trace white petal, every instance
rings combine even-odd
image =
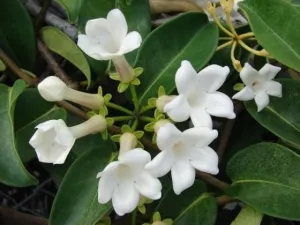
[[[123,179],[121,183],[120,181],[115,187],[112,199],[112,202],[114,209],[119,216],[123,216],[124,214],[132,212],[137,206],[139,201],[139,193],[134,186],[132,180],[129,180]]]
[[[75,139],[74,142],[67,147],[63,149],[65,150],[57,157],[57,159],[52,163],[55,164],[63,164],[65,161],[73,146],[75,142]]]
[[[230,119],[236,118],[235,117],[234,108],[232,100],[226,95],[220,92],[213,92],[215,93],[206,94],[206,99],[205,103],[206,111],[211,115],[219,117],[224,117]]]
[[[176,161],[171,170],[172,179],[174,192],[178,195],[182,193],[181,192],[188,188],[192,186],[195,180],[195,169],[186,161],[178,161],[177,163]]]
[[[167,150],[173,147],[176,143],[180,141],[181,139],[182,134],[180,130],[178,130],[174,124],[168,123],[167,124],[159,128],[157,135],[157,144],[160,150]]]
[[[50,120],[46,121],[37,125],[38,126],[34,127],[42,131],[47,131],[55,127],[59,122],[59,120]]]
[[[153,158],[151,162],[148,163],[145,167],[145,169],[151,173],[154,177],[161,177],[165,175],[170,171],[174,161],[172,152],[170,151],[172,150],[167,150],[161,152]]]
[[[195,168],[198,170],[215,175],[216,174],[219,172],[218,165],[218,156],[214,150],[207,146],[206,147],[198,148],[194,148],[190,153],[190,164]]]
[[[103,174],[107,172],[111,172],[115,170],[120,164],[120,162],[118,161],[114,161],[110,163],[104,168],[104,169],[103,171],[98,173],[97,176],[97,178],[100,178]]]
[[[122,164],[134,167],[143,167],[148,163],[151,161],[151,155],[146,151],[140,148],[136,148],[136,149],[131,150],[120,155],[119,155],[118,159]]]
[[[183,136],[182,140],[186,143],[188,144],[197,146],[202,147],[209,145],[213,140],[217,138],[218,134],[218,132],[217,130],[213,130],[209,128],[203,127],[195,127],[185,130],[182,134]]]
[[[50,76],[46,78],[42,81],[42,82],[38,84],[38,90],[41,96],[46,100],[51,102],[56,101],[61,101],[63,100],[65,96],[65,92],[67,91],[67,87],[65,83],[62,80],[55,76]]]
[[[186,95],[187,94],[195,87],[197,78],[197,74],[195,70],[189,61],[185,60],[181,62],[181,65],[177,71],[175,77],[175,81],[177,89],[177,92],[180,94]]]
[[[61,120],[58,120],[56,126],[54,128],[56,132],[56,134],[55,141],[60,144],[63,145],[67,146],[72,145],[75,141],[75,139],[72,133],[63,120],[59,119]]]
[[[262,91],[260,92],[255,96],[255,100],[257,107],[257,111],[259,112],[269,104],[269,97],[266,92]]]
[[[121,54],[123,55],[136,49],[139,48],[142,42],[142,38],[140,34],[138,32],[134,31],[129,33],[128,34],[123,40],[121,44],[120,51],[119,49],[119,54]]]
[[[252,89],[247,86],[244,87],[244,88],[233,96],[232,99],[237,99],[241,101],[246,101],[254,99],[254,93]]]
[[[197,127],[205,127],[212,128],[212,119],[210,115],[206,112],[206,110],[199,108],[201,109],[199,109],[196,108],[191,111],[191,120],[194,126]]]
[[[164,112],[168,114],[169,117],[173,120],[177,122],[182,122],[188,119],[190,115],[190,107],[185,96],[183,95],[178,95],[170,102],[166,104],[164,108]]]
[[[278,67],[272,65],[268,63],[264,65],[259,71],[260,76],[265,80],[272,80],[278,73],[281,69],[282,68]]]
[[[98,202],[102,204],[104,204],[106,203],[112,198],[115,186],[117,185],[116,174],[115,175],[116,171],[113,169],[107,169],[105,172],[103,171],[100,178],[98,186]],[[111,165],[110,167],[112,167]],[[114,165],[113,167],[115,167]]]
[[[266,90],[267,94],[273,96],[278,97],[282,97],[282,87],[281,83],[271,80],[266,83]]]
[[[197,78],[198,80],[197,87],[200,91],[213,92],[217,90],[222,86],[226,79],[229,73],[230,72],[229,67],[225,66],[226,67],[222,67],[218,65],[210,65],[205,68],[198,73]]]
[[[110,11],[107,16],[107,20],[109,24],[111,33],[115,43],[118,47],[119,49],[128,31],[128,28],[127,23],[125,17],[122,12],[118,9],[114,9]]]
[[[253,83],[257,80],[258,80],[259,76],[259,74],[250,64],[246,63],[245,64],[241,72],[240,71],[240,76],[244,84],[251,87]]]
[[[145,172],[140,173],[138,177],[136,177],[135,182],[134,184],[136,188],[140,193],[141,194],[146,197],[153,200],[156,200],[161,198],[161,192],[162,186],[159,180],[158,179],[151,176],[149,172],[143,171]]]

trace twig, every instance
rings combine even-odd
[[[292,79],[297,80],[299,81],[300,79],[300,73],[299,73],[294,70],[290,68],[288,68],[287,71],[292,78]]]
[[[35,32],[38,33],[40,28],[41,27],[45,17],[47,11],[51,4],[51,0],[46,0],[44,3],[44,4],[41,10],[37,16],[37,18],[35,24]]]
[[[62,70],[60,66],[56,61],[45,45],[42,41],[38,39],[37,42],[38,49],[41,54],[41,55],[56,74],[56,76],[57,76],[61,79],[70,87],[76,89],[78,88],[78,84],[74,83],[66,73]]]
[[[216,199],[219,206],[222,206],[232,202],[236,201],[236,200],[228,196],[224,195],[217,197]]]
[[[150,0],[149,3],[150,3],[151,13],[153,14],[157,14],[169,12],[179,12],[198,11],[202,12],[202,8],[200,7],[195,3],[191,1],[185,0],[187,1],[179,0],[174,1],[162,0]]]
[[[229,184],[218,179],[206,173],[199,171],[197,171],[197,177],[199,177],[208,183],[215,187],[216,187],[221,190],[224,191],[230,186]]]

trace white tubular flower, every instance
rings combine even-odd
[[[99,116],[95,116],[83,123],[72,127],[68,127],[63,120],[50,120],[42,123],[36,126],[37,130],[31,138],[29,143],[35,150],[38,158],[40,162],[58,164],[62,164],[65,162],[66,158],[74,144],[76,139],[87,135],[92,133],[101,132],[106,128],[106,121],[103,117]]]
[[[89,20],[86,25],[85,30],[86,35],[80,34],[78,37],[78,46],[88,55],[93,58],[97,60],[112,60],[120,76],[121,81],[126,82],[130,82],[133,78],[134,72],[123,55],[132,51],[140,47],[142,40],[141,35],[135,31],[128,33],[128,28],[126,20],[122,12],[118,9],[113,9],[107,14],[107,19],[103,18]]]
[[[218,136],[218,131],[202,127],[191,128],[182,132],[177,129],[173,124],[169,123],[159,128],[157,135],[157,145],[162,151],[149,163],[145,167],[153,176],[158,177],[164,176],[166,174],[171,170],[172,179],[174,192],[178,195],[186,189],[192,186],[195,180],[195,169],[212,174],[218,174],[218,157],[214,150],[207,146]]]
[[[66,85],[62,80],[55,76],[49,76],[40,83],[39,82],[38,88],[40,95],[46,100],[52,102],[66,100],[85,106],[91,109],[100,109],[101,105],[102,107],[104,103],[104,101],[103,97],[97,94],[91,94],[78,91],[77,91],[66,86]]]
[[[161,192],[162,186],[159,180],[151,175],[149,172],[144,169],[145,165],[150,162],[151,158],[150,154],[144,150],[139,148],[138,148],[119,154],[118,161],[112,162],[101,172],[97,175],[98,179],[100,177],[98,189],[98,201],[102,204],[106,203],[112,199],[113,207],[117,214],[121,216],[134,210],[137,206],[141,195],[153,200],[161,199]]]
[[[212,121],[211,116],[224,117],[230,119],[236,118],[233,109],[233,104],[230,98],[226,95],[217,91],[222,85],[224,83],[229,72],[229,68],[216,65],[211,65],[205,68],[197,74],[189,61],[183,61],[180,68],[177,71],[175,79],[177,90],[179,95],[170,102],[165,105],[164,110],[173,121],[180,122],[185,121],[190,117],[194,125],[200,127],[200,126],[212,128]]]
[[[270,64],[266,64],[258,71],[251,66],[247,62],[240,73],[241,79],[246,86],[239,92],[232,97],[233,99],[237,99],[242,101],[246,101],[254,99],[256,103],[257,107],[257,111],[259,112],[269,104],[269,95],[276,97],[282,97],[282,86],[279,82],[273,81],[274,78],[281,69],[280,67],[277,67]]]

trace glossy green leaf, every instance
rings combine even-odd
[[[236,218],[231,224],[232,225],[260,225],[263,217],[263,214],[248,206],[246,206],[240,211],[239,215]]]
[[[276,217],[294,220],[300,220],[299,207],[300,209],[300,179],[299,175],[300,167],[300,156],[289,149],[280,145],[272,143],[260,143],[248,147],[234,156],[229,162],[227,166],[227,173],[233,182],[229,189],[227,190],[227,194],[244,202],[255,209],[265,214]]]
[[[300,33],[296,32],[300,26],[300,11],[290,3],[280,0],[265,0],[261,1],[253,0],[247,0],[239,3],[240,8],[246,12],[252,30],[255,34],[255,36],[259,43],[276,59],[280,62],[296,70],[300,71],[300,44],[299,46]]]
[[[81,0],[56,0],[56,2],[57,2],[66,10],[68,17],[70,23],[75,23],[76,20],[79,14],[82,4],[85,1]]]
[[[101,218],[110,211],[111,207],[110,203],[103,205],[98,203],[98,194],[97,192],[99,179],[96,178],[96,175],[103,170],[106,165],[114,159],[115,155],[115,145],[109,140],[107,141],[103,141],[98,147],[88,150],[83,154],[73,163],[63,180],[54,202],[50,217],[50,221],[49,225],[93,225]],[[100,134],[98,139],[101,139]]]
[[[282,98],[270,97],[270,103],[265,109],[260,112],[257,112],[257,107],[254,101],[245,102],[246,108],[251,115],[255,119],[263,126],[282,139],[292,144],[300,150],[300,122],[299,118],[300,106],[299,92],[300,88],[300,82],[294,80],[286,79],[277,79],[282,84],[283,90],[282,94],[283,96]]]
[[[5,71],[6,70],[6,66],[0,59],[0,71]]]
[[[89,65],[83,53],[80,49],[68,36],[58,29],[54,27],[49,26],[41,29],[40,33],[42,39],[49,49],[54,52],[60,55],[66,59],[79,69],[81,70],[81,71],[85,76],[88,82],[88,86],[90,85],[91,79],[91,74]]]
[[[192,12],[180,15],[168,22],[155,29],[146,39],[139,50],[135,67],[142,67],[145,71],[139,78],[141,82],[137,89],[142,104],[146,105],[149,98],[157,96],[157,92],[160,86],[163,86],[169,95],[175,88],[175,74],[180,65],[182,60],[189,60],[196,70],[200,70],[211,58],[218,44],[218,28],[214,23],[210,23],[205,14]]]
[[[27,11],[24,7],[19,0],[1,0],[0,5],[0,47],[7,54],[22,68],[30,70],[34,69],[36,50],[35,35],[31,19]]]
[[[205,193],[206,189],[205,185],[202,181],[196,180],[194,185],[190,188],[181,193],[181,195],[176,195],[171,187],[169,187],[156,208],[155,211],[160,213],[163,219],[170,218],[174,220],[174,225],[188,225],[186,224],[195,225],[201,224],[206,225],[212,225],[214,224],[217,212],[217,207],[215,199]],[[169,206],[172,205],[172,207]]]
[[[0,142],[0,181],[8,185],[12,186],[23,187],[37,184],[37,180],[27,172],[21,161],[17,152],[14,134],[14,124],[13,120],[16,100],[26,87],[25,82],[21,80],[17,80],[12,88],[10,88],[6,85],[0,84],[0,131],[1,135]]]

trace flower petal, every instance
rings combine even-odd
[[[178,195],[182,193],[181,192],[190,187],[194,184],[195,178],[195,169],[187,162],[189,161],[176,161],[171,170],[171,174],[172,178],[174,192]]]
[[[215,175],[216,174],[219,172],[218,165],[218,156],[214,150],[207,146],[206,147],[198,148],[194,148],[190,153],[190,164],[195,168],[198,170]]]
[[[98,201],[99,203],[104,204],[106,203],[112,198],[115,186],[117,185],[116,175],[116,171],[115,162],[113,162],[113,166],[110,166],[111,169],[106,169],[106,171],[103,171],[100,178],[98,186]]]
[[[171,150],[166,150],[161,152],[153,158],[151,162],[148,163],[145,167],[146,170],[150,172],[154,177],[161,177],[165,175],[171,170],[174,160]]]
[[[226,95],[220,92],[213,92],[215,93],[206,94],[206,98],[205,103],[206,111],[211,115],[219,117],[224,117],[230,119],[236,118],[235,117],[234,108],[232,100]]]
[[[124,14],[118,9],[114,9],[110,11],[107,16],[107,20],[109,24],[113,39],[117,47],[120,48],[123,41],[126,36],[128,29],[127,23]]]
[[[209,128],[205,127],[195,127],[186,130],[182,133],[183,137],[183,141],[189,145],[204,147],[210,144],[213,140],[217,138],[218,134],[218,132],[217,130],[213,130]]]
[[[58,120],[56,126],[54,127],[56,134],[55,141],[60,144],[62,145],[69,146],[74,144],[75,140],[75,138],[72,133],[63,120],[59,119],[61,120]]]
[[[258,93],[255,97],[255,101],[258,108],[257,109],[258,113],[259,112],[269,104],[269,97],[266,92],[262,91]]]
[[[53,128],[58,124],[60,120],[62,121],[64,121],[60,119],[58,120],[49,120],[39,124],[34,128],[36,128],[42,131],[47,131]]]
[[[169,117],[173,120],[177,122],[182,122],[188,119],[190,115],[190,107],[185,96],[183,95],[178,95],[170,102],[166,104],[164,108],[164,112],[168,114]]]
[[[199,109],[196,108],[191,111],[191,116],[190,114],[191,120],[192,122],[195,127],[205,127],[212,128],[212,119],[210,115],[206,112],[207,111],[201,108]]]
[[[175,81],[177,89],[177,92],[180,94],[186,95],[187,94],[195,87],[197,78],[197,74],[195,70],[189,61],[185,60],[181,62],[181,65],[177,71],[175,77]]]
[[[134,183],[135,187],[140,193],[141,194],[146,197],[153,200],[156,200],[161,198],[161,192],[162,186],[159,180],[158,179],[151,176],[149,172],[144,171],[144,172],[138,174],[140,175],[136,178]]]
[[[259,79],[259,74],[250,64],[246,63],[245,64],[243,68],[240,73],[240,76],[244,84],[251,87],[254,82]]]
[[[252,89],[247,86],[244,87],[244,88],[233,96],[232,99],[237,99],[241,101],[246,101],[254,99],[254,93]]]
[[[119,216],[123,216],[124,214],[132,212],[137,206],[139,201],[139,193],[134,186],[132,180],[128,179],[121,179],[123,180],[119,181],[117,185],[116,185],[113,193],[112,202],[114,209]]]
[[[161,127],[160,127],[157,133],[157,144],[159,148],[160,149],[164,151],[165,150],[171,149],[175,144],[181,140],[182,135],[181,131],[177,129],[175,125],[170,123],[168,123]]]
[[[230,72],[229,67],[225,66],[226,67],[222,67],[218,65],[210,65],[205,68],[198,73],[197,78],[197,87],[200,91],[213,92],[217,90],[222,86],[226,79],[229,73]]]
[[[259,74],[263,80],[271,80],[278,74],[281,69],[282,68],[278,67],[272,65],[268,63],[266,64],[259,70]]]
[[[123,40],[120,47],[119,54],[123,55],[136,49],[139,48],[142,42],[142,38],[140,34],[138,32],[134,31],[129,33],[128,33],[126,37]]]
[[[151,161],[151,155],[146,151],[140,148],[136,148],[136,149],[131,150],[120,155],[119,155],[118,159],[122,164],[127,165],[133,167],[143,167],[148,163]]]
[[[282,97],[282,87],[281,83],[271,80],[266,83],[266,93],[269,95],[277,97]]]

